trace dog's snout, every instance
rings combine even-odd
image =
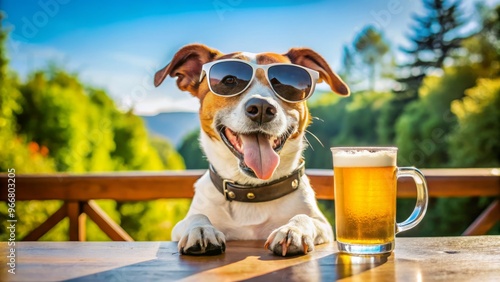
[[[265,99],[256,98],[252,98],[245,103],[245,113],[247,117],[256,122],[261,123],[265,123],[269,122],[274,119],[277,113],[276,108]]]

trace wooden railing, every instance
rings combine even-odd
[[[119,172],[96,174],[58,174],[16,175],[16,201],[37,200],[63,200],[65,204],[44,222],[22,239],[29,241],[37,240],[64,218],[69,216],[69,238],[73,241],[85,241],[85,226],[86,216],[93,220],[113,241],[132,241],[133,239],[117,224],[93,201],[97,199],[110,199],[118,201],[141,201],[171,198],[193,198],[193,184],[206,171],[198,170],[172,171],[150,173],[146,172]],[[427,181],[429,190],[429,197],[497,197],[487,208],[465,231],[462,235],[483,235],[500,220],[500,168],[490,169],[422,169]],[[306,170],[318,199],[329,200],[334,200],[333,185],[333,172],[329,170]],[[398,198],[404,198],[415,197],[416,193],[412,179],[398,179]],[[1,191],[0,196],[0,201],[7,201],[7,174],[0,174]]]

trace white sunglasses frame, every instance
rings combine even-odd
[[[206,75],[208,82],[208,86],[211,92],[218,96],[223,97],[233,97],[239,95],[244,92],[249,88],[253,81],[255,77],[257,69],[262,69],[265,73],[266,79],[274,93],[278,98],[286,102],[291,103],[296,103],[304,101],[311,97],[314,92],[316,84],[319,78],[319,72],[300,65],[289,63],[276,63],[261,65],[250,62],[244,60],[236,59],[225,59],[221,60],[218,60],[207,63],[202,66],[202,69],[199,82],[201,82]],[[281,65],[294,66],[300,68],[306,71],[310,76],[312,85],[310,90],[306,97],[298,101],[294,101],[288,100],[275,91],[269,79],[268,71],[270,67]],[[209,82],[210,78],[210,71],[212,67],[216,64],[223,62],[229,62],[232,61],[244,63],[252,67],[252,74],[251,78],[245,88],[239,92],[231,95],[222,95],[214,92]]]

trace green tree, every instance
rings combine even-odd
[[[332,159],[330,150],[330,146],[335,144],[332,143],[333,137],[339,135],[342,128],[342,124],[346,111],[346,107],[354,95],[353,93],[350,97],[344,98],[340,98],[331,92],[322,95],[316,102],[309,105],[310,113],[313,118],[311,125],[307,129],[305,137],[309,145],[304,153],[307,168],[332,168]]]
[[[200,132],[198,128],[189,133],[184,137],[182,142],[178,150],[181,155],[183,156],[185,163],[187,169],[208,169],[209,164],[200,146],[199,137]]]
[[[170,170],[181,170],[185,169],[184,160],[180,153],[177,152],[171,143],[167,140],[161,137],[155,136],[150,137],[151,144],[158,154],[160,158],[165,169]]]
[[[357,88],[362,89],[367,89],[371,91],[375,89],[375,82],[385,82],[388,78],[392,79],[393,75],[393,69],[395,64],[393,55],[391,51],[390,44],[381,31],[370,25],[363,28],[359,33],[355,35],[352,43],[343,45],[342,58],[342,65],[339,74],[355,93]],[[366,77],[369,78],[367,82]],[[380,83],[382,86],[384,83]]]
[[[340,124],[341,131],[337,135],[332,138],[332,144],[343,146],[369,146],[378,143],[378,135],[376,130],[381,108],[391,98],[392,94],[388,92],[379,92],[368,91],[364,92],[358,92],[354,94],[346,107],[346,110]]]
[[[113,120],[114,124],[114,134],[115,150],[111,152],[111,156],[117,161],[117,166],[118,170],[159,170],[163,169],[162,161],[155,150],[151,145],[148,136],[143,120],[130,111],[117,117]]]
[[[69,74],[57,67],[52,66],[47,70],[34,72],[25,84],[20,86],[22,97],[20,105],[21,109],[17,115],[19,133],[36,143],[47,147],[51,157],[55,160],[58,170],[75,172],[94,171],[130,170],[162,170],[165,166],[157,152],[152,146],[142,119],[130,113],[123,113],[118,110],[113,102],[104,91],[85,86],[81,83],[76,75]],[[182,164],[178,163],[170,167],[183,168]]]
[[[16,114],[22,110],[20,103],[21,94],[18,89],[20,84],[15,74],[11,72],[9,68],[5,45],[7,36],[7,32],[3,27],[3,15],[0,10],[0,149],[0,172],[5,173],[9,170],[14,169],[16,174],[24,173],[45,172],[51,172],[55,171],[55,167],[54,162],[47,156],[48,152],[36,143],[34,142],[29,143],[24,136],[19,135],[16,131],[17,125]],[[40,218],[43,220],[48,217],[47,213],[51,213],[57,209],[58,205],[57,201],[51,201],[42,203],[38,201],[30,205],[24,202],[16,202],[16,208],[17,214],[22,215],[23,224],[18,225],[16,231],[24,236],[34,224],[31,224]],[[8,219],[7,214],[7,202],[0,202],[0,218],[4,223]],[[9,236],[5,229],[0,229],[0,240],[5,241]],[[37,212],[33,214],[33,207],[34,207]]]
[[[111,153],[116,147],[114,140],[113,122],[114,116],[118,116],[121,114],[116,108],[115,104],[105,91],[88,87],[86,89],[90,104],[87,114],[87,122],[90,130],[85,134],[90,148],[89,153],[86,155],[87,163],[86,167],[87,171],[107,171],[116,170],[116,162],[112,157]]]
[[[465,99],[453,101],[451,108],[453,113],[458,117],[458,126],[449,137],[450,141],[449,151],[450,159],[450,165],[456,167],[500,167],[500,78],[494,79],[483,79],[479,80],[477,86],[466,91],[466,95]]]
[[[409,38],[412,46],[408,48],[402,47],[401,49],[413,59],[410,63],[402,65],[400,70],[401,76],[398,80],[400,84],[400,92],[405,92],[406,96],[416,98],[417,91],[425,75],[434,70],[442,68],[446,58],[450,57],[453,51],[461,48],[461,42],[463,38],[458,36],[460,28],[463,26],[464,22],[461,18],[462,13],[459,7],[459,1],[436,0],[423,0],[424,7],[427,10],[425,15],[421,16],[415,15],[414,19],[416,23],[412,31],[413,33]]]
[[[500,55],[495,51],[498,46],[498,35],[499,25],[491,24],[500,12],[500,5],[493,9],[493,16],[487,13],[487,17],[480,20],[485,26],[480,28],[476,34],[462,41],[462,52],[453,56],[454,66],[446,67],[441,75],[427,76],[419,92],[419,100],[413,102],[407,107],[397,123],[397,143],[400,148],[400,155],[406,163],[418,166],[441,167],[449,165],[450,156],[455,155],[449,149],[448,139],[451,132],[457,125],[457,118],[451,110],[450,105],[454,100],[460,101],[465,95],[465,91],[475,85],[478,78],[495,78],[500,74]],[[477,148],[478,151],[484,148]]]
[[[448,153],[447,136],[457,123],[456,118],[450,110],[450,103],[454,100],[462,98],[466,89],[474,86],[477,78],[477,72],[473,67],[469,66],[446,67],[442,76],[430,76],[426,77],[419,93],[419,99],[409,104],[395,125],[397,134],[396,143],[399,149],[400,165],[413,165],[419,167],[446,167],[448,163],[449,157]]]
[[[47,73],[36,71],[20,89],[22,94],[21,110],[17,117],[19,133],[24,135],[27,139],[47,147],[56,164],[59,171],[69,171],[80,172],[87,171],[86,164],[86,157],[90,152],[91,148],[86,133],[92,131],[86,120],[90,105],[83,87],[79,82],[77,78],[52,67]]]
[[[149,138],[142,120],[131,113],[121,113],[105,91],[84,85],[75,74],[71,74],[54,65],[46,69],[33,72],[24,83],[19,82],[15,74],[10,71],[5,50],[6,32],[0,25],[0,148],[0,169],[5,172],[10,168],[15,168],[17,173],[68,171],[76,172],[126,170],[137,170],[184,169],[182,159],[175,151],[172,145],[163,140]],[[189,206],[189,200],[173,200],[153,201],[145,203],[119,203],[109,200],[98,200],[97,202],[113,220],[127,228],[136,240],[169,240],[172,226],[184,216]],[[16,211],[22,218],[23,224],[17,229],[19,237],[23,237],[50,216],[63,204],[59,201],[22,201],[16,203]],[[40,240],[67,240],[68,220],[66,218]],[[89,220],[87,226],[89,240],[109,240],[105,234],[99,230],[97,226]],[[0,203],[0,218],[6,219],[6,203]],[[7,238],[6,230],[0,230],[0,240]]]
[[[413,34],[409,38],[413,46],[409,48],[400,48],[406,53],[413,57],[413,60],[409,66],[413,67],[412,76],[416,77],[425,74],[434,68],[441,68],[444,64],[445,59],[451,55],[453,51],[461,47],[461,43],[462,37],[457,36],[459,29],[463,26],[464,22],[461,18],[462,13],[460,10],[460,1],[436,0],[423,0],[423,4],[427,11],[426,15],[422,16],[415,15],[413,19],[417,22],[413,30]]]
[[[367,26],[356,36],[353,43],[353,47],[356,54],[360,57],[361,61],[368,70],[369,84],[369,90],[372,91],[375,89],[375,83],[376,79],[380,75],[376,72],[381,72],[376,68],[381,68],[380,66],[383,64],[385,55],[389,52],[390,48],[389,44],[383,36],[383,34],[373,26]],[[349,62],[348,58],[345,58],[346,62]],[[344,53],[347,55],[350,53]]]
[[[476,86],[466,91],[466,97],[462,100],[453,101],[451,109],[458,119],[458,125],[450,136],[450,144],[449,148],[451,159],[450,165],[457,167],[484,167],[499,166],[498,135],[500,131],[499,102],[500,52],[500,4],[493,8],[480,4],[477,8],[480,17],[481,27],[478,33],[462,42],[467,52],[464,56],[456,58],[456,61],[462,64],[476,65],[478,74],[484,79],[479,79]]]
[[[498,39],[498,6],[493,13],[486,13],[487,17],[480,20],[483,24],[478,33],[462,41],[463,53],[453,55],[454,66],[445,68],[443,75],[426,77],[419,93],[419,99],[408,106],[398,122],[398,143],[405,159],[399,163],[430,167],[440,166],[469,167],[498,166],[498,144],[499,120],[498,81],[490,78],[499,77],[499,54],[496,50]],[[484,209],[492,200],[487,198],[440,198],[431,200],[427,214],[423,222],[402,236],[412,236],[423,234],[428,236],[459,235]],[[398,200],[398,210],[410,210],[414,201]],[[490,232],[499,233],[498,226]],[[483,77],[488,79],[477,79]]]
[[[20,135],[16,132],[17,125],[16,114],[22,110],[20,103],[21,95],[19,91],[19,82],[16,76],[9,69],[5,45],[7,36],[7,32],[3,27],[3,15],[0,10],[0,149],[0,171],[5,172],[9,169],[14,168],[17,173],[42,172],[49,172],[54,171],[54,162],[47,156],[48,151],[37,143],[33,142],[30,143],[24,136]]]
[[[411,47],[401,47],[400,49],[410,57],[409,62],[400,65],[397,69],[395,86],[393,90],[395,94],[391,100],[382,110],[378,130],[381,143],[394,143],[396,136],[394,124],[400,117],[407,105],[418,98],[418,92],[426,75],[442,68],[446,58],[449,58],[456,50],[461,48],[461,43],[463,37],[458,36],[460,30],[463,25],[462,14],[459,7],[459,1],[436,0],[423,0],[424,7],[426,11],[424,15],[415,15],[414,18],[415,23],[412,27],[412,34],[408,37]]]

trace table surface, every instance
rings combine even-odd
[[[339,253],[335,243],[319,245],[313,252],[303,256],[285,257],[275,256],[263,247],[263,241],[236,241],[228,242],[225,254],[205,257],[198,257],[179,255],[175,242],[16,242],[16,274],[8,274],[7,257],[9,248],[5,242],[0,243],[0,281],[58,281],[63,280],[82,281],[284,281],[379,281],[500,281],[500,236],[475,236],[464,237],[396,238],[396,250],[391,255],[379,256],[350,256]]]

